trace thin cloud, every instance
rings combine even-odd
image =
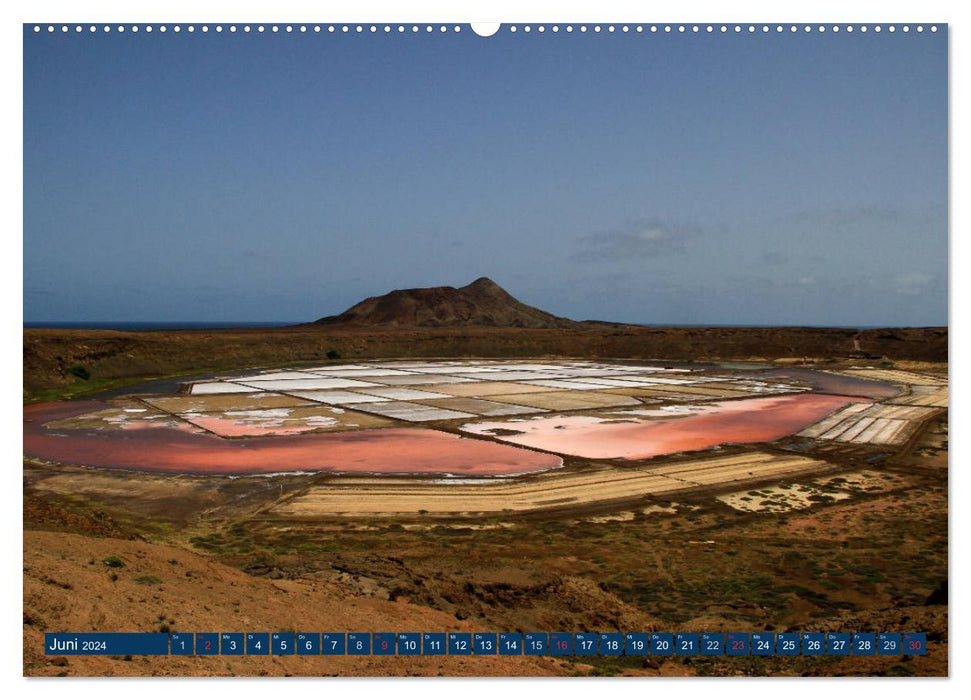
[[[681,224],[674,224],[655,219],[630,222],[623,227],[589,234],[581,239],[582,247],[573,257],[578,260],[609,262],[626,260],[636,258],[640,259],[684,254],[686,242],[701,232],[697,227]]]
[[[766,251],[759,256],[759,260],[762,264],[773,265],[783,265],[788,263],[790,259],[788,255],[780,251]]]
[[[863,223],[886,223],[902,219],[903,215],[900,211],[894,209],[872,206],[863,206],[859,207],[822,209],[814,209],[797,212],[788,217],[791,222],[833,228],[839,228],[851,226]]]
[[[269,262],[273,259],[272,256],[262,251],[250,248],[246,248],[239,251],[240,256],[246,258],[263,262]]]
[[[933,276],[925,273],[915,272],[904,272],[897,275],[894,281],[896,290],[900,294],[911,296],[915,296],[921,294],[934,280]]]

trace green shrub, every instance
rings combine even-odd
[[[327,350],[326,358],[332,360],[337,360],[342,358],[341,353],[335,349]]]
[[[83,380],[88,380],[91,376],[89,371],[85,367],[81,365],[75,365],[67,368],[67,372],[72,375]]]
[[[102,563],[112,568],[117,568],[124,567],[125,565],[124,561],[119,557],[115,555],[110,555],[102,560]]]

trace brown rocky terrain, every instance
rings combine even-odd
[[[800,557],[832,569],[848,549],[856,556],[877,543],[859,543],[860,526],[833,528],[837,520],[860,510],[843,504],[789,519],[781,531],[775,519],[753,516],[733,518],[703,516],[700,531],[687,538],[708,537],[733,549],[706,546],[686,560],[673,518],[657,523],[658,532],[646,521],[597,526],[601,532],[538,522],[530,535],[519,530],[509,536],[525,545],[517,556],[485,531],[440,529],[409,535],[391,526],[379,532],[339,527],[328,536],[359,544],[327,555],[327,530],[296,532],[291,524],[244,522],[233,532],[272,555],[230,554],[144,537],[120,520],[77,501],[67,506],[34,497],[25,518],[23,578],[24,675],[33,676],[339,675],[344,676],[432,675],[515,676],[607,675],[667,676],[798,675],[946,675],[948,628],[946,581],[928,593],[912,590],[908,546],[891,568],[895,578],[905,578],[901,592],[890,597],[863,589],[842,570],[827,602],[818,567],[794,568],[787,554],[795,544]],[[570,630],[919,630],[928,632],[929,652],[924,657],[769,657],[708,658],[362,657],[84,657],[44,656],[44,631],[386,631],[504,631],[524,628]],[[895,517],[879,495],[866,503],[865,519]],[[755,565],[768,572],[783,562],[789,570],[774,579],[760,576],[757,589],[749,587]],[[267,537],[320,546],[323,557],[298,544],[295,550],[273,545]],[[647,559],[624,552],[647,538]],[[817,525],[833,538],[807,547]],[[596,571],[602,558],[624,557],[605,571]],[[775,592],[805,591],[787,605]],[[644,613],[645,606],[667,611],[663,620]],[[641,581],[638,589],[628,589],[617,576]],[[946,490],[935,488],[922,498],[941,499]],[[577,540],[578,533],[599,543],[592,549]],[[804,585],[819,591],[807,599]],[[686,619],[669,618],[675,609]]]
[[[322,325],[350,325],[404,327],[444,327],[465,326],[507,328],[574,328],[581,325],[569,319],[558,317],[519,301],[490,279],[482,277],[464,287],[458,288],[448,286],[395,290],[382,296],[368,298],[339,315],[322,318],[314,323]]]
[[[26,531],[24,541],[24,675],[105,675],[109,676],[180,675],[340,675],[345,676],[428,675],[565,675],[569,664],[536,657],[475,659],[452,657],[250,657],[208,656],[190,657],[46,657],[43,653],[43,631],[214,631],[430,631],[471,631],[471,625],[443,612],[402,601],[377,600],[348,593],[338,585],[254,577],[180,548],[137,540],[91,537],[78,534]]]
[[[541,358],[660,359],[694,361],[717,360],[796,360],[877,363],[884,361],[947,362],[948,336],[947,328],[911,328],[862,330],[829,328],[641,327],[588,324],[575,328],[494,328],[472,327],[413,328],[350,326],[324,324],[287,328],[132,332],[93,330],[27,329],[23,331],[24,396],[29,400],[75,396],[154,377],[179,376],[289,364],[322,363],[337,352],[342,362],[380,358]],[[79,368],[90,376],[85,380],[73,374]],[[878,359],[858,359],[861,352]]]
[[[95,470],[24,460],[23,659],[25,675],[666,675],[906,675],[948,675],[947,559],[947,424],[943,415],[917,434],[902,453],[866,467],[897,478],[861,485],[851,500],[821,500],[811,507],[782,514],[735,511],[702,491],[646,507],[642,513],[569,513],[528,518],[500,517],[455,522],[424,517],[293,520],[276,516],[271,506],[308,482],[305,477],[240,479],[146,475],[133,472]],[[510,631],[521,630],[744,630],[926,631],[930,649],[924,657],[620,658],[278,657],[46,657],[42,650],[44,631]]]
[[[27,329],[23,331],[24,396],[27,401],[77,396],[125,385],[137,380],[291,364],[388,358],[543,358],[658,359],[695,361],[716,360],[862,361],[867,362],[947,362],[948,330],[938,327],[871,329],[796,327],[652,327],[565,319],[522,303],[485,276],[464,287],[440,287],[399,290],[364,300],[341,314],[298,326],[273,328],[131,332],[99,330]]]
[[[271,507],[310,479],[298,476],[235,480],[98,471],[28,460],[24,464],[23,642],[25,675],[477,675],[947,675],[948,669],[947,574],[947,422],[943,415],[885,464],[906,477],[889,488],[783,515],[737,512],[701,493],[676,505],[660,500],[657,512],[596,518],[580,513],[534,518],[448,523],[419,518],[297,521],[276,516]],[[403,290],[365,301],[338,316],[291,328],[139,332],[25,329],[23,336],[24,398],[28,401],[77,397],[152,380],[250,368],[387,358],[568,358],[769,361],[825,368],[867,365],[939,372],[948,355],[948,328],[849,329],[831,328],[648,327],[572,321],[526,306],[483,277],[467,287]],[[929,655],[915,658],[691,658],[233,657],[45,657],[42,648],[44,631],[500,631],[521,630],[926,630]]]

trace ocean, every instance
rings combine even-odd
[[[294,325],[301,321],[231,322],[157,322],[144,321],[129,322],[121,321],[117,322],[24,322],[23,327],[27,329],[60,329],[83,330],[151,331],[168,330],[196,330],[219,329],[248,328],[268,328]]]

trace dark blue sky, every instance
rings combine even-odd
[[[466,28],[459,34],[163,34],[24,33],[24,315],[26,321],[304,321],[341,311],[362,298],[404,287],[465,284],[485,274],[525,301],[566,317],[648,323],[735,324],[935,325],[947,323],[947,32],[860,34],[508,34],[479,38]]]

